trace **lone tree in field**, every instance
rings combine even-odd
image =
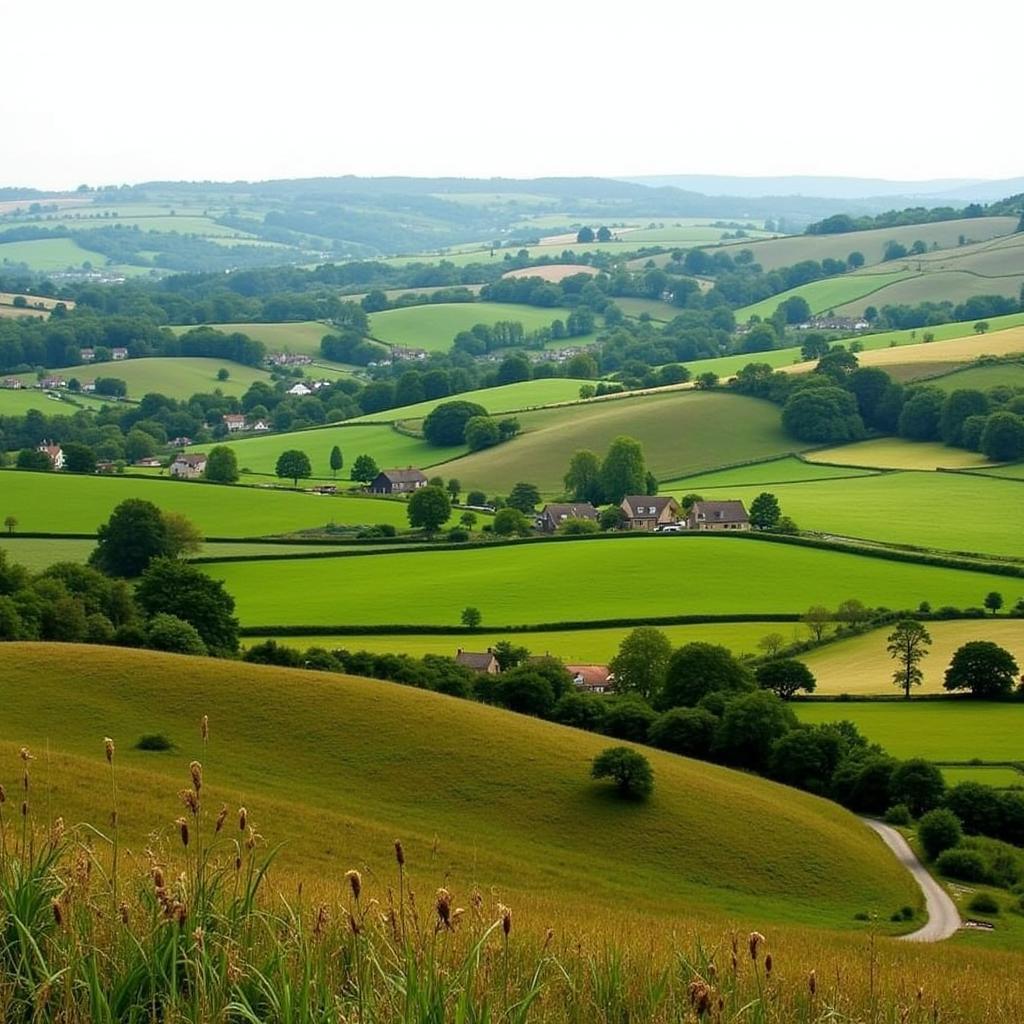
[[[289,478],[293,479],[293,486],[297,487],[298,479],[311,477],[312,471],[310,461],[305,452],[298,450],[285,450],[278,458],[275,469],[276,476],[283,479]]]
[[[781,516],[781,510],[777,498],[769,492],[762,492],[755,497],[751,504],[749,516],[750,522],[753,527],[760,530],[770,530],[776,526]]]
[[[594,242],[595,238],[595,233],[589,226],[585,226],[578,231],[576,241],[581,244],[588,244]]]
[[[429,485],[417,490],[410,496],[407,509],[408,518],[411,527],[430,533],[437,531],[451,516],[451,503],[447,494],[441,487]]]
[[[985,608],[989,609],[994,616],[998,610],[1002,608],[1004,602],[1002,595],[998,592],[993,591],[988,593],[984,600],[984,604]]]
[[[204,475],[207,480],[220,483],[235,483],[239,477],[236,454],[231,447],[219,445],[211,449],[208,454]]]
[[[597,230],[596,237],[597,242],[607,242],[611,240],[612,236],[611,230],[606,226],[602,226]]]
[[[647,797],[653,789],[653,772],[647,758],[639,752],[623,746],[607,748],[593,760],[590,776],[595,779],[609,778],[614,781],[621,795],[641,799]]]
[[[18,519],[12,515],[7,515],[4,520],[4,526],[8,533],[8,534],[12,534],[18,525]]]
[[[921,684],[924,676],[919,664],[928,653],[927,649],[932,643],[931,636],[922,624],[912,619],[898,621],[894,630],[887,638],[887,650],[898,666],[893,674],[894,684],[904,690],[905,697],[909,700],[912,687]]]
[[[463,625],[469,628],[477,628],[481,623],[482,619],[482,615],[478,608],[472,606],[468,606],[461,612],[460,620]]]
[[[343,456],[340,447],[336,445],[331,448],[329,462],[333,477],[336,479],[338,471],[342,470],[344,463]]]
[[[1010,652],[991,641],[971,641],[961,646],[954,654],[944,678],[944,688],[948,690],[970,690],[973,696],[980,698],[999,698],[1010,694],[1017,679],[1018,664]]]
[[[352,467],[351,474],[352,479],[358,481],[368,483],[373,481],[380,472],[378,465],[371,456],[363,454],[356,457]]]
[[[758,685],[763,689],[770,690],[783,700],[787,700],[800,690],[810,693],[816,688],[816,681],[814,676],[804,663],[794,659],[782,659],[764,664],[757,669],[755,674]]]

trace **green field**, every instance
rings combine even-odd
[[[0,694],[6,709],[0,729],[5,763],[13,764],[23,743],[39,755],[34,771],[36,799],[71,822],[106,819],[111,778],[101,769],[104,734],[117,743],[118,813],[122,844],[140,851],[154,829],[170,829],[190,757],[204,761],[203,795],[212,805],[247,806],[250,819],[271,846],[285,840],[275,872],[289,871],[314,881],[358,866],[368,878],[392,877],[394,838],[402,838],[416,893],[442,881],[461,897],[477,886],[521,907],[527,899],[560,919],[582,923],[590,913],[735,920],[850,928],[856,912],[918,903],[910,877],[861,822],[835,804],[747,775],[649,750],[657,785],[648,803],[624,804],[588,778],[588,765],[608,739],[477,704],[385,682],[113,648],[10,643],[0,646]],[[152,754],[131,749],[140,734],[160,732],[179,746],[173,754]],[[209,715],[210,745],[202,749],[198,721]],[[608,871],[629,849],[628,868]]]
[[[320,355],[320,340],[332,331],[331,325],[318,321],[301,321],[284,323],[217,323],[205,325],[226,333],[241,332],[254,339],[263,342],[269,351],[284,351],[296,354]],[[194,329],[198,325],[180,325],[170,328],[178,335]]]
[[[678,390],[628,398],[597,401],[578,406],[524,413],[518,416],[523,432],[511,442],[457,459],[445,467],[445,474],[457,477],[466,487],[477,487],[491,493],[506,493],[517,480],[534,482],[545,494],[560,494],[569,460],[575,449],[590,448],[602,456],[614,437],[624,434],[636,438],[643,446],[648,467],[658,478],[670,479],[724,465],[791,452],[804,446],[783,434],[778,408],[766,402],[730,394]]]
[[[938,442],[919,442],[897,437],[883,437],[815,451],[807,453],[806,458],[810,461],[881,469],[908,470],[962,469],[991,466],[989,460],[980,454],[963,449],[950,447]]]
[[[929,246],[936,242],[942,249],[956,249],[960,235],[965,235],[969,242],[982,242],[993,238],[1009,235],[1017,229],[1018,217],[987,217],[828,235],[799,235],[744,243],[742,247],[750,249],[755,259],[766,271],[792,265],[804,260],[845,259],[852,251],[860,251],[865,257],[867,267],[880,263],[885,246],[890,240],[901,243],[909,249],[915,241],[922,240]],[[893,260],[888,266],[902,266],[903,260]]]
[[[942,766],[942,773],[948,786],[956,785],[962,782],[970,782],[979,783],[1002,789],[1024,787],[1024,773],[1008,767],[954,767]]]
[[[361,454],[371,455],[382,469],[412,466],[424,469],[459,455],[466,448],[440,448],[429,445],[424,439],[400,433],[385,423],[355,425],[339,424],[300,431],[276,434],[272,433],[228,442],[235,452],[240,470],[265,475],[273,475],[278,456],[285,450],[296,449],[306,452],[310,459],[314,478],[333,480],[328,458],[334,445],[340,446],[345,465],[338,475],[338,481],[347,481],[355,458]],[[190,447],[189,452],[208,451],[213,444]],[[453,475],[444,470],[443,476]]]
[[[19,529],[26,532],[91,533],[108,518],[115,505],[128,498],[145,498],[165,510],[181,512],[191,518],[208,536],[245,537],[272,535],[319,527],[330,523],[350,525],[389,523],[404,528],[408,523],[405,505],[401,501],[346,496],[330,497],[289,491],[126,477],[74,476],[65,474],[10,471],[0,472],[0,516],[14,515],[19,520]]]
[[[570,311],[565,309],[545,309],[519,304],[480,302],[468,303],[441,303],[382,311],[370,315],[370,336],[379,341],[400,346],[444,352],[449,350],[456,335],[480,323],[492,325],[500,321],[520,322],[527,333],[549,326],[556,318],[564,322]],[[584,344],[592,338],[568,338],[562,345]]]
[[[689,492],[698,492],[703,488],[714,488],[760,484],[769,484],[847,478],[873,474],[874,470],[864,470],[842,466],[818,465],[795,456],[783,457],[662,482],[660,488],[661,493],[683,494]],[[812,452],[805,457],[811,458]]]
[[[756,303],[735,310],[736,323],[744,323],[754,316],[764,319],[771,317],[780,303],[791,297],[802,297],[807,301],[813,314],[820,314],[857,300],[864,299],[880,289],[908,276],[911,271],[899,271],[892,273],[848,274],[813,282],[775,295]]]
[[[31,270],[45,272],[60,271],[71,267],[80,268],[84,262],[90,262],[96,268],[102,268],[107,261],[104,255],[83,248],[69,238],[59,237],[38,240],[0,243],[0,266],[7,264],[27,264]]]
[[[661,322],[669,322],[681,312],[679,308],[661,300],[626,297],[617,297],[613,300],[626,316],[630,317],[639,318],[645,314],[653,320]]]
[[[856,637],[840,640],[800,656],[816,675],[819,694],[878,695],[899,693],[891,680],[895,665],[886,650],[886,639],[892,628],[883,627]],[[991,618],[983,620],[934,621],[925,624],[933,642],[921,664],[924,675],[923,684],[913,692],[944,693],[943,678],[955,650],[964,643],[975,640],[992,640],[1012,652],[1024,670],[1024,619]],[[1005,594],[1014,593],[1019,580],[1006,580],[1000,588]],[[1024,749],[1019,757],[1024,760]]]
[[[868,737],[898,758],[920,757],[935,761],[966,761],[976,758],[991,761],[1020,761],[1023,753],[1021,737],[1024,730],[1024,705],[1019,703],[907,701],[890,702],[802,702],[793,705],[800,720],[814,724],[842,720],[851,721]]]
[[[549,654],[569,664],[590,663],[607,664],[616,654],[623,638],[631,631],[629,627],[591,629],[434,635],[428,634],[387,635],[375,634],[284,636],[274,638],[279,644],[303,649],[311,646],[414,655],[436,654],[453,657],[460,647],[469,651],[483,651],[503,640],[525,647],[534,655]],[[807,629],[798,623],[784,622],[742,622],[659,626],[675,647],[697,641],[724,645],[738,655],[758,654],[757,644],[766,634],[779,633],[788,641],[805,639]],[[245,637],[243,642],[247,647],[267,637]]]
[[[1019,389],[1024,393],[1024,361],[991,364],[976,366],[928,379],[927,383],[948,392],[959,389],[975,389],[986,391],[995,387],[1009,387]]]
[[[901,472],[800,483],[781,483],[770,486],[784,513],[794,519],[801,529],[880,542],[1024,558],[1024,494],[1018,482],[959,474],[940,474],[924,472]],[[736,484],[718,488],[704,497],[741,499],[748,506],[765,485],[743,486]],[[994,514],[956,514],[956,509],[994,510]],[[686,480],[673,490],[677,497],[692,489]],[[979,594],[970,602],[977,605],[983,595]],[[1016,581],[1006,584],[1013,591]],[[1019,587],[1024,594],[1024,580]]]
[[[430,400],[361,417],[349,422],[373,421],[378,423],[384,421],[391,422],[425,417],[440,403],[454,400],[475,402],[484,407],[489,414],[497,414],[536,408],[579,400],[580,386],[594,383],[588,380],[568,378],[546,378],[465,392],[445,398]]]
[[[0,415],[22,416],[31,410],[39,410],[50,416],[62,414],[70,416],[84,408],[96,411],[104,406],[105,402],[77,394],[60,399],[48,397],[48,393],[32,388],[25,388],[20,390],[0,389]]]
[[[422,624],[455,626],[467,604],[480,608],[484,627],[662,616],[703,613],[801,613],[815,603],[832,607],[853,596],[872,606],[915,607],[924,599],[936,606],[973,604],[993,589],[1006,589],[1006,578],[978,572],[933,567],[738,538],[670,535],[561,543],[538,543],[478,549],[414,552],[360,558],[210,565],[211,574],[226,581],[244,625]],[[383,586],[382,579],[402,582]]]
[[[129,398],[138,400],[148,393],[153,392],[184,400],[197,393],[211,393],[218,390],[227,395],[242,396],[256,380],[270,382],[270,375],[265,371],[226,360],[199,357],[163,358],[153,357],[101,363],[81,364],[48,371],[54,375],[77,377],[79,381],[104,377],[113,377],[126,381]],[[230,375],[227,381],[219,381],[216,374],[221,367],[227,369]],[[21,379],[28,383],[35,382],[35,374],[21,374]]]

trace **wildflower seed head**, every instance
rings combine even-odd
[[[812,969],[809,974],[808,979],[808,986],[809,992],[812,997],[815,996],[817,990],[816,971]]]
[[[244,832],[247,824],[247,812],[245,807],[241,807],[238,812],[239,818],[239,831]]]
[[[6,803],[6,791],[3,785],[0,783],[0,804]]]
[[[226,805],[224,805],[219,813],[215,823],[215,833],[220,833],[226,820],[228,813],[228,809]]]
[[[123,925],[127,926],[130,920],[129,909],[127,902],[122,901],[119,905],[119,916]]]
[[[208,715],[204,714],[201,720],[201,736],[204,742],[208,740],[209,736],[209,720]]]
[[[440,925],[447,929],[451,929],[451,897],[449,892],[444,887],[437,890],[436,899],[436,909]]]
[[[56,925],[60,929],[63,925],[63,911],[60,902],[56,897],[51,900],[51,911]]]
[[[710,1010],[712,999],[712,990],[705,981],[698,978],[691,982],[688,989],[689,1000],[698,1018],[702,1017]]]
[[[197,816],[199,811],[199,803],[195,792],[190,789],[179,791],[179,796],[187,810],[194,816]]]
[[[748,940],[748,945],[751,958],[756,961],[760,945],[765,942],[765,937],[760,933],[755,931],[750,933]]]
[[[189,826],[187,821],[184,817],[176,819],[176,825],[178,826],[181,839],[183,846],[187,848],[189,844]]]
[[[510,933],[512,924],[512,913],[510,908],[501,905],[499,908],[501,915],[502,930],[505,937],[508,937]]]
[[[772,954],[768,953],[765,957],[765,969],[766,975],[770,975],[772,971],[773,967],[773,961]]]
[[[151,873],[155,889],[165,889],[165,879],[161,868],[157,865],[153,865]]]
[[[396,838],[394,845],[396,860],[399,867],[405,866],[405,859],[404,850],[400,840]]]
[[[353,869],[346,872],[345,879],[349,884],[352,894],[357,901],[360,898],[361,890],[361,876],[359,872]]]
[[[23,799],[21,806],[21,814],[23,818],[28,817],[29,806],[27,801]]]
[[[22,762],[26,764],[31,760],[34,759],[27,747],[22,747],[20,750],[19,756]]]
[[[105,755],[107,763],[111,764],[113,760],[115,749],[115,745],[113,739],[105,736],[104,741]]]
[[[202,766],[200,762],[196,761],[191,761],[189,768],[193,787],[197,796],[202,786]]]

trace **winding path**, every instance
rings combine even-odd
[[[903,940],[917,942],[935,942],[944,940],[955,934],[961,926],[961,919],[955,904],[946,892],[921,863],[903,836],[894,828],[874,819],[864,819],[866,824],[878,834],[900,862],[913,876],[924,893],[928,920],[922,927],[911,933],[898,937]]]

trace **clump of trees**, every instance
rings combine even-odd
[[[567,493],[573,501],[587,502],[596,505],[607,503],[618,505],[626,495],[657,494],[658,482],[647,467],[642,445],[633,438],[623,435],[613,440],[603,460],[593,451],[580,449],[571,456],[569,467],[563,479]]]

